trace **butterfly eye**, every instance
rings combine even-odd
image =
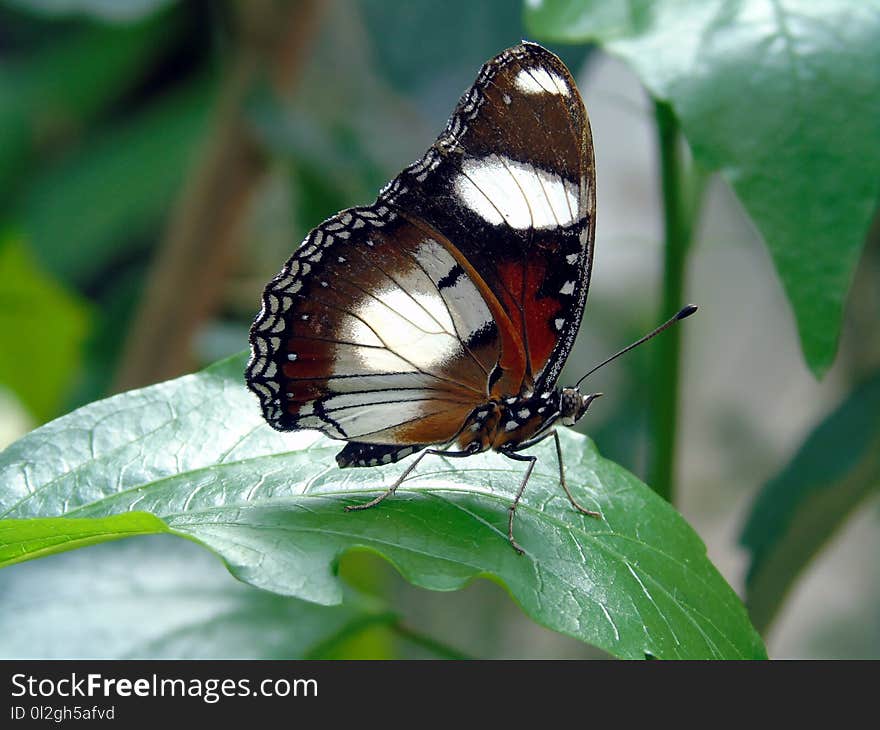
[[[577,388],[565,388],[561,391],[559,411],[560,410],[561,421],[563,425],[570,426],[574,424],[582,414],[585,408],[582,408],[583,397]]]

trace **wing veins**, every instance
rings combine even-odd
[[[423,272],[434,287],[444,306],[448,314],[457,338],[466,352],[488,378],[489,373],[475,355],[460,334],[453,315],[448,303],[440,290],[438,282],[435,282],[428,272],[415,256],[412,251],[407,251],[407,253],[413,261]],[[492,316],[490,310],[490,317]]]
[[[429,318],[435,322],[442,332],[451,335],[456,334],[448,331],[427,308],[412,296],[407,289],[403,286],[389,273],[382,267],[362,254],[362,252],[352,247],[352,249],[359,258],[362,261],[375,268],[391,281],[402,291],[408,296],[410,300],[424,312]],[[424,268],[419,265],[419,267],[431,283],[434,284],[433,280],[424,269]],[[418,262],[411,254],[411,252],[407,251],[408,252],[418,266]],[[450,319],[452,320],[451,312],[450,314]],[[448,313],[449,312],[448,307],[446,307]]]
[[[421,414],[415,417],[386,427],[361,434],[347,440],[361,442],[363,437],[378,433],[393,428],[398,428],[402,426],[422,420],[426,418],[457,409],[445,408],[425,414]],[[449,439],[439,442],[432,442],[435,443],[443,443],[454,438],[456,434],[454,434]]]
[[[505,160],[505,155],[497,155],[505,169],[514,181],[515,184],[519,190],[524,200],[529,211],[530,219],[530,230],[535,229],[535,220],[532,208],[529,199],[516,176]]]
[[[394,277],[389,274],[381,267],[376,264],[373,265],[398,286],[409,298],[412,301],[435,322],[442,332],[451,336],[455,336],[460,340],[457,332],[449,332],[442,323],[440,323],[432,313],[422,304],[411,295],[408,290],[399,283]],[[429,275],[427,278],[433,282]],[[450,319],[452,322],[452,317],[450,312]],[[453,321],[453,330],[455,328]],[[446,308],[448,313],[448,306]],[[442,299],[442,294],[440,298]]]
[[[571,134],[580,145],[581,139],[574,127],[570,113],[566,113],[565,117]],[[566,98],[564,94],[556,81],[556,76],[552,73],[547,73],[556,90],[561,99]],[[572,211],[570,202],[567,195],[564,195],[569,212],[573,221],[579,221],[581,217],[575,217],[574,211]],[[539,86],[546,89],[538,80],[531,71],[531,69],[525,67],[520,64],[523,68]],[[579,181],[579,187],[580,185],[582,181]],[[580,177],[583,178],[583,173]],[[564,189],[564,180],[563,187]]]
[[[360,408],[401,403],[417,403],[427,401],[450,403],[458,405],[463,404],[458,401],[428,397],[421,398],[413,398],[405,400],[393,400],[377,401],[361,404],[354,404],[336,407],[328,406],[322,403],[322,410],[329,413],[347,410],[355,408]],[[361,391],[364,393],[369,393],[374,391]],[[343,395],[351,395],[347,393]]]
[[[444,334],[451,335],[442,326],[439,322],[434,321],[441,327],[440,331],[426,330],[416,324],[404,314],[395,310],[388,304],[371,292],[350,279],[340,274],[338,278],[348,283],[370,298],[377,302],[393,313],[409,322],[413,327],[426,335],[437,335]],[[394,282],[397,287],[402,289],[397,282]],[[407,296],[412,298],[407,292]],[[421,305],[417,305],[422,309]]]
[[[516,230],[507,222],[507,218],[488,195],[462,167],[460,170],[460,174],[464,175],[471,183],[484,197],[497,212],[506,226],[512,230]],[[471,159],[477,159],[479,158],[473,157]]]
[[[331,338],[318,337],[309,335],[291,335],[290,339],[296,339],[309,340],[328,343],[376,349],[389,349],[383,345],[374,345],[363,343],[353,342]]]
[[[530,164],[530,166],[534,172],[535,176],[538,181],[555,221],[558,228],[562,228],[563,227],[559,220],[552,202],[550,199],[544,183],[535,166]],[[564,195],[571,219],[574,220],[574,215],[571,209],[570,202],[567,195]],[[562,181],[563,185],[563,191],[564,189],[564,181]]]
[[[482,395],[482,391],[478,390],[467,384],[460,381],[448,379],[427,371],[423,370],[388,345],[385,341],[372,326],[356,314],[348,310],[334,305],[320,299],[312,299],[326,307],[348,314],[361,322],[375,335],[377,339],[383,343],[383,348],[392,353],[411,366],[415,371],[427,376],[432,377],[440,381],[447,382],[453,385],[465,388],[471,391]],[[357,347],[366,346],[358,344]],[[380,373],[372,373],[373,376]],[[288,378],[288,380],[293,380],[293,378]]]

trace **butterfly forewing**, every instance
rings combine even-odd
[[[578,329],[587,293],[592,256],[595,200],[593,152],[589,125],[580,95],[566,67],[552,54],[535,44],[522,44],[486,63],[473,87],[465,93],[447,127],[425,156],[388,185],[380,198],[408,216],[417,217],[443,233],[483,279],[505,309],[526,354],[526,372],[499,380],[496,396],[555,384]]]
[[[248,386],[259,396],[266,420],[279,431],[312,428],[351,442],[339,456],[341,466],[392,462],[427,444],[447,443],[461,431],[473,409],[489,400],[553,387],[577,332],[589,282],[594,224],[594,167],[589,126],[578,91],[565,66],[554,55],[534,44],[522,44],[489,61],[459,104],[445,131],[423,157],[385,187],[374,206],[343,211],[314,229],[263,293],[263,306],[251,329],[252,356],[247,369]]]

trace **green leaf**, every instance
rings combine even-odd
[[[18,238],[0,236],[0,385],[7,386],[38,419],[45,420],[57,413],[60,401],[78,370],[83,342],[88,328],[90,317],[85,303],[39,270]]]
[[[346,639],[362,636],[367,629],[392,623],[396,618],[381,606],[349,592],[341,606],[326,607],[258,590],[230,579],[220,560],[188,541],[153,537],[100,546],[0,571],[0,658],[14,659],[35,658],[218,658],[286,659],[323,657],[322,648]]]
[[[55,554],[73,549],[138,535],[148,535],[169,532],[166,524],[152,514],[134,512],[123,515],[111,515],[107,517],[86,519],[47,518],[0,520],[0,568],[29,560]]]
[[[721,173],[732,186],[765,239],[795,315],[805,359],[815,374],[822,375],[834,359],[846,295],[878,200],[880,157],[880,4],[874,0],[667,0],[614,3],[585,0],[534,0],[527,3],[527,26],[541,38],[573,42],[594,41],[629,63],[653,95],[672,104],[699,166]]]
[[[507,508],[522,476],[522,466],[494,453],[459,460],[429,459],[392,499],[367,512],[345,513],[343,506],[361,502],[389,484],[406,464],[369,469],[338,470],[333,457],[341,445],[312,432],[277,434],[264,423],[256,403],[242,384],[243,354],[196,374],[91,404],[29,434],[0,454],[0,518],[50,517],[93,518],[147,512],[159,516],[172,532],[195,539],[219,553],[237,577],[257,587],[323,604],[337,604],[344,594],[333,569],[342,553],[355,547],[381,554],[415,585],[435,590],[454,590],[476,577],[486,576],[503,584],[528,615],[541,624],[627,658],[756,658],[765,656],[763,645],[748,621],[743,605],[706,557],[704,544],[672,507],[620,467],[601,458],[587,439],[566,431],[563,441],[569,479],[581,499],[604,514],[600,521],[576,514],[559,488],[552,444],[535,450],[541,457],[517,516],[517,537],[528,553],[517,556],[506,539]]]
[[[763,631],[769,626],[792,585],[815,554],[819,552],[857,507],[880,488],[880,372],[850,393],[848,398],[810,434],[790,463],[773,479],[764,486],[756,499],[741,538],[742,544],[750,550],[752,557],[747,578],[747,605],[755,625]]]

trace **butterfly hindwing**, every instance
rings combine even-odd
[[[317,227],[263,293],[263,308],[251,330],[253,355],[248,367],[248,385],[259,395],[267,421],[280,430],[315,428],[333,437],[367,443],[402,445],[446,442],[457,433],[469,412],[487,397],[487,380],[500,355],[499,335],[496,321],[474,283],[449,252],[449,246],[384,206],[346,210]]]
[[[405,446],[356,442],[348,443],[336,456],[337,465],[341,468],[376,466],[394,463],[424,449],[427,445],[410,444]]]

